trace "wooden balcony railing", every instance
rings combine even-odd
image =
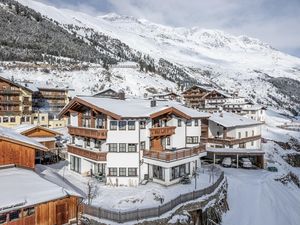
[[[143,153],[143,157],[154,160],[164,161],[169,162],[183,159],[198,155],[201,153],[206,152],[206,149],[204,145],[201,145],[193,148],[176,150],[172,151],[166,150],[162,151],[158,151],[144,150]]]
[[[16,115],[20,115],[21,113],[21,111],[19,110],[0,110],[0,115],[5,116]]]
[[[107,139],[107,129],[101,129],[91,128],[79,127],[75,127],[69,126],[68,129],[68,131],[70,135],[74,135],[86,137],[98,139]]]
[[[177,128],[174,126],[170,126],[172,127],[164,127],[150,128],[150,136],[152,137],[169,136],[175,134],[175,129]]]
[[[52,99],[64,99],[68,97],[65,95],[51,94],[47,94],[43,93],[41,94],[43,98]]]
[[[21,101],[19,100],[1,100],[0,103],[0,105],[20,105],[21,103]]]
[[[252,136],[243,138],[239,138],[239,139],[231,137],[223,138],[201,138],[201,141],[205,143],[210,143],[226,145],[233,145],[240,144],[252,141],[255,141],[261,139],[261,135],[255,135],[257,136]]]
[[[6,89],[4,90],[0,90],[0,94],[3,95],[17,95],[21,93],[21,91],[19,90]]]
[[[92,160],[99,161],[106,161],[107,159],[107,152],[97,152],[90,150],[79,147],[72,145],[68,145],[68,149],[67,147],[68,152],[73,154],[87,158]]]

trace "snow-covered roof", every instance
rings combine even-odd
[[[31,124],[20,124],[22,125],[18,125],[12,128],[12,129],[18,133],[23,134],[27,132],[28,131],[35,129],[41,129],[47,131],[48,131],[57,135],[61,135],[60,133],[52,129],[51,129],[37,125]]]
[[[145,118],[150,117],[151,114],[167,109],[172,107],[191,117],[195,118],[208,117],[210,116],[210,114],[198,111],[184,106],[177,102],[173,101],[156,101],[156,106],[151,108],[150,100],[138,99],[129,99],[123,100],[107,98],[91,97],[81,96],[77,98],[83,101],[118,115],[125,118]]]
[[[263,150],[259,149],[254,149],[238,148],[209,148],[208,146],[207,151],[207,152],[220,153],[226,153],[231,154],[229,153],[235,154],[233,153],[248,154],[264,154],[265,152]]]
[[[36,92],[40,90],[41,89],[61,90],[70,90],[70,88],[63,83],[57,83],[46,81],[37,81],[33,82],[21,81],[15,81],[19,84],[34,92]]]
[[[250,119],[246,117],[241,116],[234,113],[231,113],[223,111],[224,112],[218,113],[213,113],[209,119],[209,120],[221,125],[224,127],[240,127],[254,125],[260,125],[261,123],[255,120]]]
[[[24,136],[12,129],[3,127],[0,126],[0,138],[6,139],[17,142],[22,143],[26,145],[29,145],[35,148],[43,150],[47,150],[47,148],[38,142],[34,140],[31,138]]]
[[[40,143],[43,142],[56,141],[56,138],[54,137],[31,137],[32,139]]]
[[[36,204],[53,200],[61,198],[69,195],[67,191],[61,187],[49,181],[44,179],[33,171],[19,168],[7,168],[5,169],[0,169],[0,178],[1,182],[0,189],[0,213],[3,212],[18,208],[22,208],[27,206],[31,206]],[[17,207],[13,207],[14,205],[18,205]]]

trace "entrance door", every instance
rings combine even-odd
[[[68,222],[68,207],[67,203],[64,203],[56,205],[56,219],[57,223],[55,224],[60,225],[67,224]]]

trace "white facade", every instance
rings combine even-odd
[[[179,110],[187,110],[183,112],[178,110],[173,111],[174,107],[165,108],[167,107],[158,106],[150,107],[150,103],[148,100],[149,106],[142,108],[151,111],[149,115],[134,116],[130,117],[114,118],[114,114],[107,114],[105,118],[105,129],[107,133],[105,137],[101,140],[87,137],[83,132],[76,135],[72,135],[70,146],[75,148],[82,153],[69,152],[70,169],[83,175],[96,174],[100,172],[105,176],[107,185],[122,186],[136,186],[145,179],[149,179],[164,185],[169,185],[179,182],[180,178],[185,174],[191,175],[196,168],[200,166],[200,157],[206,155],[206,152],[200,153],[194,149],[200,146],[201,128],[201,118],[210,116],[181,106]],[[79,128],[82,130],[88,130],[88,136],[90,131],[100,131],[104,129],[96,128],[98,122],[95,122],[95,127],[82,127],[79,123],[80,119],[79,114],[84,112],[70,113],[70,126],[73,128]],[[94,160],[90,158],[90,153],[104,154],[106,157],[100,160]],[[174,133],[160,134],[154,137],[151,133],[152,129],[162,130],[161,132],[169,132],[174,130]],[[152,158],[151,154],[144,155],[144,152],[149,153],[158,154],[159,158]],[[162,149],[154,149],[157,143],[160,143]],[[166,114],[159,115],[162,111],[170,109]],[[159,114],[155,119],[150,115],[157,113]],[[125,102],[125,100],[120,100],[110,99],[112,102],[119,101]],[[160,176],[160,171],[164,171],[163,180]],[[152,142],[154,138],[159,138],[158,142]],[[103,101],[110,101],[107,98]]]

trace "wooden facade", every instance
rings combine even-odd
[[[33,147],[22,145],[23,144],[13,142],[13,141],[1,139],[1,136],[0,138],[0,165],[14,164],[18,166],[33,169],[35,168],[35,158],[36,152],[37,150]]]
[[[11,225],[60,225],[67,224],[71,221],[76,221],[78,213],[79,207],[79,201],[78,197],[72,196],[67,196],[60,199],[53,200],[35,205],[31,206],[27,206],[23,208],[3,213],[0,213],[0,219],[4,220],[6,217],[6,223],[0,223],[0,224]],[[10,219],[11,215],[15,215],[13,220]]]

